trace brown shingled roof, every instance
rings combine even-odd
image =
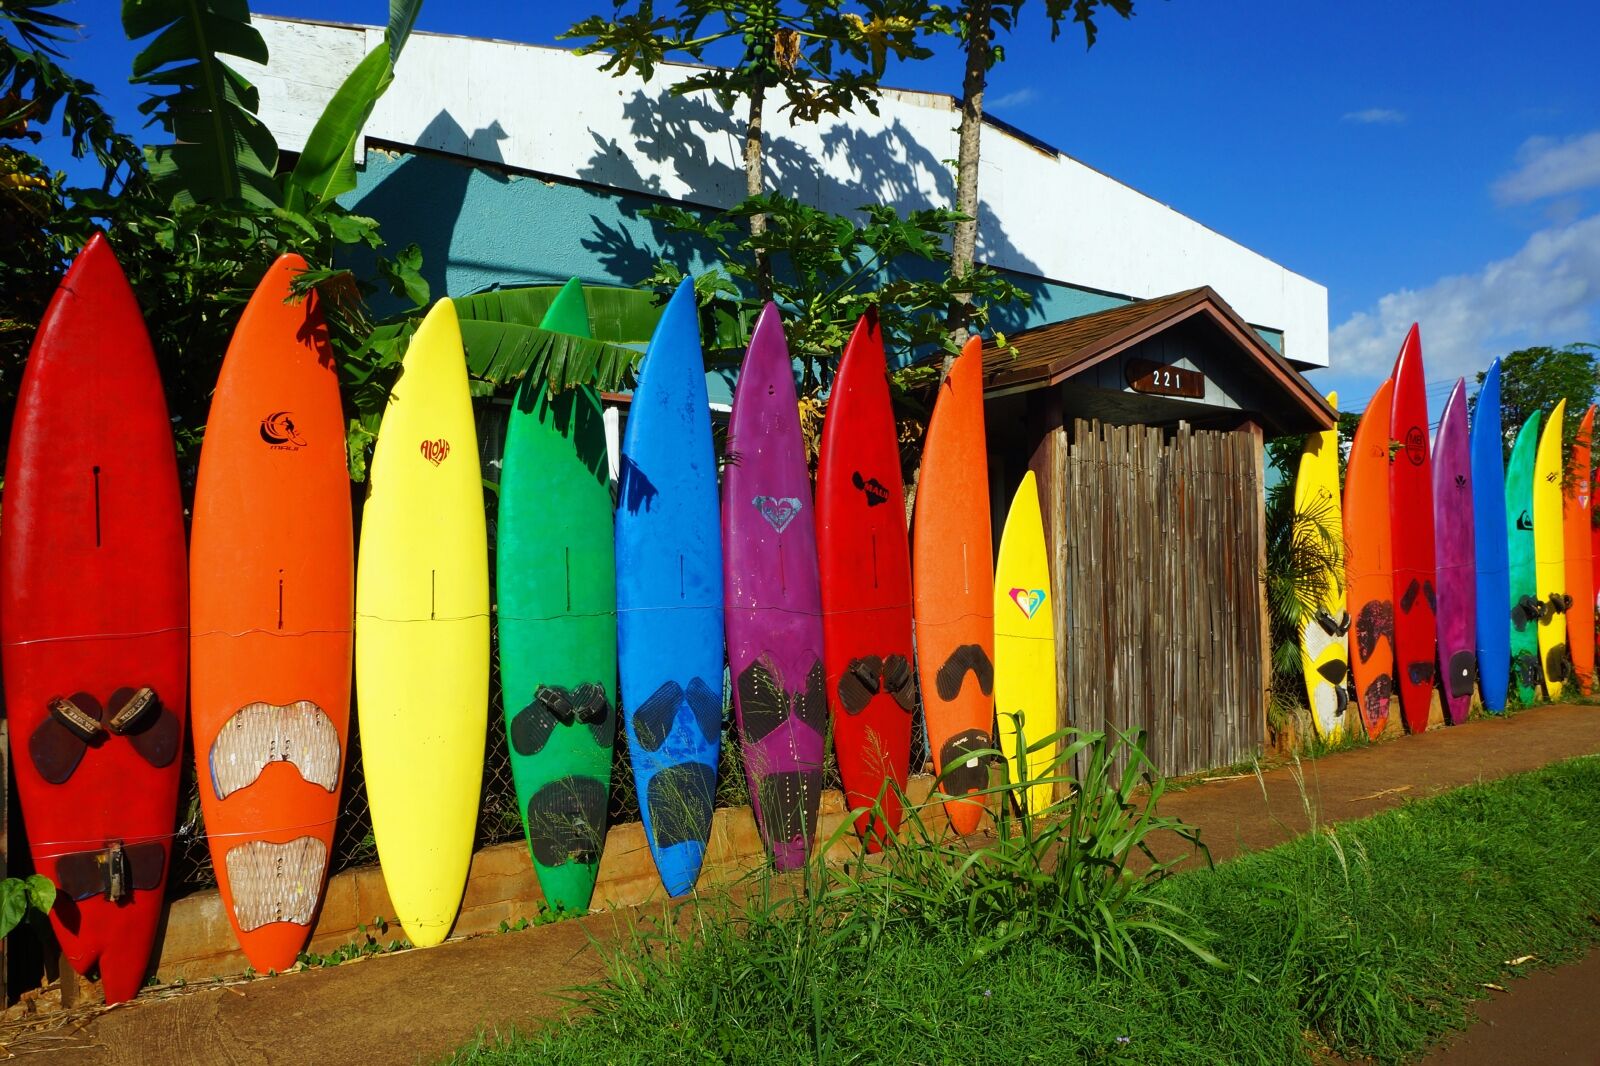
[[[1283,390],[1285,398],[1308,423],[1307,428],[1331,429],[1337,416],[1318,391],[1252,328],[1209,285],[1161,297],[1139,301],[1008,335],[1011,351],[986,347],[984,359],[985,391],[1010,393],[1055,385],[1196,314],[1209,317],[1263,373]]]

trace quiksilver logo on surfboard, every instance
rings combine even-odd
[[[291,411],[278,411],[270,414],[260,422],[260,437],[274,450],[293,451],[303,447],[307,444],[298,432]]]

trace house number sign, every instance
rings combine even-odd
[[[1204,397],[1206,383],[1204,375],[1196,371],[1181,367],[1157,364],[1148,360],[1135,358],[1127,361],[1126,374],[1129,387],[1135,392],[1199,399]]]

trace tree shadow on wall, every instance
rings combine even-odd
[[[770,125],[764,164],[770,189],[837,213],[852,214],[865,205],[885,202],[900,211],[954,206],[955,182],[951,169],[896,120],[879,129],[861,129],[846,119],[822,131],[822,159],[779,133],[776,124]],[[666,200],[677,198],[662,182],[662,173],[670,173],[691,190],[694,202],[709,211],[744,198],[744,173],[726,160],[737,157],[743,134],[743,117],[721,107],[709,94],[655,96],[636,90],[623,106],[636,153],[655,165],[653,174],[643,174],[618,141],[591,133],[596,151],[577,174],[583,180],[618,189],[635,189]],[[640,216],[641,206],[624,205],[623,216],[648,223],[650,244],[638,239],[643,227],[618,227],[595,219],[596,235],[583,245],[601,258],[614,275],[631,283],[648,274],[659,257],[689,268],[688,255],[714,261],[716,249],[699,246]],[[980,205],[979,257],[985,260],[1002,260],[1009,269],[1040,274],[1040,268],[1020,252],[986,203]],[[709,146],[725,140],[731,149],[718,158]]]
[[[447,294],[451,250],[467,199],[468,186],[475,172],[502,184],[509,182],[508,174],[493,164],[505,163],[498,144],[508,137],[498,120],[469,134],[447,110],[441,110],[420,133],[415,151],[393,166],[373,188],[350,205],[352,211],[378,219],[389,256],[415,242],[423,254],[422,272],[435,299]],[[398,301],[384,292],[372,300],[381,313],[398,309]],[[352,259],[359,270],[372,275],[372,259]]]

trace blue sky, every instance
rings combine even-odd
[[[1340,388],[1346,407],[1360,405],[1387,372],[1408,324],[1421,320],[1432,400],[1441,405],[1455,376],[1480,370],[1494,354],[1526,345],[1600,339],[1600,84],[1594,66],[1600,8],[1580,0],[1507,7],[1478,0],[1393,2],[1277,0],[1139,0],[1132,22],[1106,22],[1092,52],[1070,33],[1052,45],[1035,2],[991,79],[990,112],[1328,287],[1333,367],[1312,377],[1321,388]],[[547,43],[580,16],[610,8],[608,0],[562,0],[522,5],[480,0],[427,0],[419,24],[423,30]],[[134,49],[121,39],[117,2],[77,0],[62,11],[86,26],[86,38],[69,46],[69,69],[99,86],[126,128],[136,128],[138,94],[124,80]],[[257,12],[377,24],[387,17],[382,0],[255,0]],[[959,91],[959,59],[948,45],[935,61],[896,67],[891,84],[943,92]]]

